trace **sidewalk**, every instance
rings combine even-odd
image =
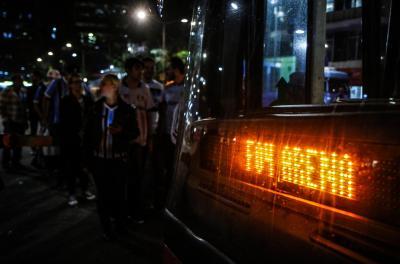
[[[32,169],[16,174],[7,174],[0,168],[0,174],[6,183],[6,187],[0,194],[0,263],[88,263],[160,263],[161,237],[162,232],[160,219],[156,217],[151,218],[143,225],[130,227],[129,234],[112,242],[107,242],[102,239],[100,226],[95,209],[95,203],[86,201],[72,208],[67,205],[67,197],[66,192],[50,188],[55,180],[44,176]],[[24,156],[30,158],[28,152],[24,151]],[[28,158],[23,164],[28,164]]]

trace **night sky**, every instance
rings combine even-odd
[[[138,45],[146,45],[149,49],[161,47],[162,39],[162,26],[161,20],[156,14],[152,1],[102,0],[83,1],[71,0],[48,1],[26,0],[1,0],[0,5],[0,71],[22,71],[37,67],[37,58],[43,58],[42,65],[60,67],[60,59],[65,64],[74,64],[79,68],[82,64],[80,59],[81,53],[85,52],[86,67],[91,71],[96,71],[113,62],[114,58],[120,57],[122,53],[126,51],[127,43],[132,43]],[[167,24],[166,47],[171,52],[186,49],[189,33],[190,23],[185,24],[179,23],[182,18],[191,19],[193,1],[164,0],[164,20]],[[138,7],[148,7],[151,13],[146,23],[138,23],[132,15]],[[97,37],[95,43],[88,43],[87,34],[92,33]],[[65,43],[73,43],[72,48],[66,50]],[[54,53],[53,57],[46,56],[49,51]],[[72,58],[73,53],[78,55]]]

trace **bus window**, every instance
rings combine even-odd
[[[250,4],[244,1],[207,1],[195,8],[194,13],[195,20],[192,24],[190,47],[190,57],[188,69],[188,80],[191,85],[191,90],[188,96],[190,102],[189,106],[190,110],[188,117],[192,120],[196,120],[209,117],[228,117],[237,113],[245,108],[244,93],[248,63],[248,54],[252,51],[248,49],[249,39],[245,38],[249,19],[246,12]],[[206,31],[207,35],[202,35]]]
[[[308,14],[307,10],[308,0],[291,1],[281,0],[275,1],[266,1],[266,18],[264,58],[263,66],[264,70],[263,79],[264,79],[263,90],[263,106],[266,107],[271,105],[304,103],[305,99],[304,97],[307,45],[307,28]]]
[[[318,5],[320,13],[324,14],[315,27],[314,13],[308,11],[314,2],[306,0],[292,1],[288,0],[226,1],[199,1],[194,10],[191,34],[187,81],[188,86],[187,123],[206,118],[231,118],[257,111],[271,110],[271,107],[282,105],[317,104],[328,104],[378,98],[394,98],[394,78],[384,78],[393,71],[396,56],[389,57],[386,53],[391,50],[395,51],[395,46],[386,46],[390,0],[381,0],[379,6],[380,23],[376,31],[380,36],[368,41],[369,45],[374,42],[374,47],[370,47],[368,52],[362,52],[367,41],[363,42],[364,30],[375,26],[367,21],[363,21],[363,1],[330,1],[325,5]],[[319,22],[323,23],[320,36],[315,37]],[[311,65],[314,57],[322,57],[319,64]],[[322,81],[316,84],[311,81],[318,78]],[[364,34],[371,38],[372,34]],[[319,72],[320,76],[316,76],[315,72]]]

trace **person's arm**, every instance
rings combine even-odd
[[[139,132],[136,139],[135,138],[135,142],[141,145],[142,145],[144,140],[145,136],[144,136],[147,130],[146,128],[147,124],[146,119],[146,114],[145,110],[141,109],[137,109],[135,112],[137,127],[138,125],[138,132]]]
[[[137,116],[138,118],[138,112],[133,106],[129,106],[127,117],[127,122],[125,122],[125,126],[124,126],[122,131],[123,135],[126,139],[129,142],[133,142],[137,140],[140,135],[140,131]]]
[[[171,140],[174,143],[172,144],[176,144],[177,137],[178,135],[178,131],[180,120],[182,110],[183,106],[183,102],[179,102],[176,106],[173,113],[173,118],[171,126],[170,134]]]
[[[44,86],[40,86],[36,91],[33,100],[33,109],[37,114],[39,118],[40,122],[42,122],[43,124],[44,118],[43,111],[42,111],[40,103],[41,99],[41,96],[44,88],[45,88]]]
[[[146,98],[147,96],[146,105],[146,128],[144,141],[145,143],[147,142],[149,137],[152,130],[152,112],[156,112],[156,106],[154,102],[153,97],[150,91],[150,88],[147,88],[146,91]]]
[[[166,112],[167,106],[165,96],[165,92],[163,91],[160,102],[158,107],[159,117],[157,128],[157,132],[158,134],[162,134],[164,132],[166,124]]]
[[[45,91],[44,93],[43,102],[43,109],[44,125],[47,125],[48,119],[49,121],[50,109],[50,103],[51,99],[55,92],[57,88],[58,82],[58,80],[53,80],[49,85]]]

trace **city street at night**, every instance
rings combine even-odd
[[[55,180],[38,172],[29,167],[23,172],[12,174],[5,174],[3,170],[0,171],[5,177],[6,189],[0,193],[1,202],[0,207],[0,263],[30,263],[34,262],[47,263],[160,263],[161,255],[162,221],[157,215],[149,216],[148,221],[140,226],[133,224],[129,227],[129,234],[114,241],[104,241],[101,236],[101,228],[99,224],[94,202],[84,202],[76,207],[71,208],[66,204],[67,195],[65,191],[54,188]]]
[[[169,264],[360,263],[400,263],[400,35],[400,0],[60,0],[53,2],[34,0],[0,0],[0,263],[115,264],[140,263]]]

